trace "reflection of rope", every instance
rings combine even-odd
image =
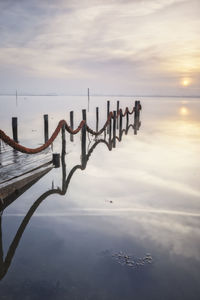
[[[100,143],[102,143],[106,145],[109,151],[113,150],[112,149],[112,144],[113,138],[109,143],[103,139],[99,139],[99,140],[95,142],[88,152],[83,163],[79,165],[74,166],[69,173],[66,180],[66,176],[64,172],[63,179],[64,183],[62,187],[62,191],[60,188],[55,189],[52,185],[52,189],[42,194],[33,204],[27,213],[18,229],[16,234],[10,246],[4,261],[1,265],[0,272],[0,280],[5,276],[9,268],[18,246],[22,236],[30,220],[34,213],[42,202],[49,196],[53,194],[65,195],[67,191],[70,182],[73,175],[78,169],[83,170],[86,168],[88,161],[94,150]],[[120,141],[121,141],[122,136],[125,131],[126,135],[131,127],[134,129],[135,127],[134,125],[130,124],[127,128],[126,130],[122,130],[121,133],[121,138],[117,137],[114,137]],[[0,243],[2,243],[2,239],[1,232],[0,230]],[[139,128],[141,124],[139,121]]]
[[[84,170],[91,154],[99,143],[103,143],[107,145],[108,149],[111,150],[110,146],[109,145],[106,141],[102,140],[98,140],[91,148],[88,153],[86,157],[86,163],[83,167],[83,165],[78,165],[74,166],[68,175],[68,176],[64,184],[64,186],[62,190],[60,188],[54,189],[54,188],[44,193],[36,200],[27,213],[18,229],[16,234],[10,246],[4,261],[3,264],[3,269],[0,269],[0,280],[5,276],[8,270],[13,258],[21,238],[31,218],[36,210],[42,202],[43,201],[49,196],[53,194],[56,194],[65,195],[66,193],[71,179],[76,170],[81,169],[79,170]],[[0,242],[2,242],[1,237],[0,235]]]
[[[72,130],[71,128],[67,123],[65,120],[61,120],[58,124],[57,127],[54,132],[50,138],[46,143],[39,147],[35,148],[28,148],[21,145],[17,143],[12,139],[8,136],[6,135],[4,131],[0,130],[0,139],[10,146],[14,149],[24,153],[31,154],[39,153],[47,148],[51,145],[58,135],[62,127],[64,126],[67,131],[71,134],[77,134],[83,127],[86,124],[86,130],[93,135],[97,136],[103,133],[106,128],[109,124],[111,120],[111,118],[114,118],[114,115],[111,111],[108,116],[108,118],[103,127],[103,128],[98,131],[94,131],[89,127],[84,120],[82,120],[77,128],[78,129]],[[122,109],[119,109],[116,115],[116,119],[121,113],[123,117],[124,116],[128,114],[131,114],[135,111],[135,107],[133,107],[132,111],[129,111],[128,107],[127,106],[123,115]],[[140,110],[141,108],[141,104],[138,108]]]

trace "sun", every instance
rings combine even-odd
[[[181,81],[182,86],[185,86],[186,87],[190,85],[191,83],[191,79],[187,78],[183,78]]]

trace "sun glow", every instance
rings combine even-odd
[[[191,83],[191,79],[187,78],[183,78],[181,82],[182,85],[186,87],[190,85]]]
[[[183,116],[185,116],[189,114],[189,112],[188,108],[187,108],[183,106],[183,107],[180,108],[179,113]]]

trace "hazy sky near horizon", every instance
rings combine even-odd
[[[200,0],[78,0],[41,0],[0,0],[0,93],[14,92],[16,88],[21,93],[86,93],[87,87],[94,93],[113,94],[156,95],[200,95]]]

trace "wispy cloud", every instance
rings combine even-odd
[[[148,91],[147,77],[152,86],[156,86],[159,80],[161,85],[165,86],[168,77],[188,75],[197,77],[200,71],[199,50],[200,46],[199,37],[200,26],[197,11],[200,5],[198,1],[175,0],[125,1],[118,0],[114,1],[67,1],[62,0],[56,1],[0,1],[0,31],[1,35],[0,48],[0,66],[9,69],[18,70],[19,77],[22,71],[33,77],[82,80],[93,84],[96,89],[100,88],[98,83],[100,78],[103,86],[102,76],[108,76],[107,81],[114,76],[119,84],[118,88],[123,92],[128,88],[128,92],[133,92],[135,88],[141,91],[141,86]],[[178,85],[174,82],[171,86],[172,90],[178,93]],[[126,82],[122,79],[126,76]]]

